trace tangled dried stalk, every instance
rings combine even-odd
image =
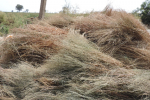
[[[20,61],[26,61],[30,62],[34,64],[40,64],[44,62],[44,60],[48,59],[52,55],[56,53],[59,49],[57,45],[53,41],[41,34],[42,35],[34,34],[21,34],[17,35],[17,34],[12,37],[14,38],[11,38],[3,42],[2,46],[1,44],[1,50],[0,48],[1,54],[1,60],[0,60],[3,64],[15,62]]]
[[[79,28],[81,33],[84,33],[84,36],[89,40],[95,43],[99,46],[102,51],[122,61],[123,63],[128,64],[128,62],[123,58],[125,57],[131,60],[132,58],[132,60],[139,59],[136,61],[148,62],[141,66],[147,65],[149,61],[149,56],[145,55],[143,50],[143,52],[141,52],[141,49],[146,49],[145,50],[146,53],[149,48],[150,36],[143,24],[137,19],[132,15],[127,13],[124,11],[120,10],[116,10],[116,11],[112,9],[107,7],[103,12],[95,13],[94,13],[87,17],[82,19],[82,20],[77,22],[76,25],[76,27],[78,30]]]

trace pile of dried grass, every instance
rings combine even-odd
[[[5,67],[5,69],[1,68],[0,71],[0,77],[2,81],[0,81],[1,89],[0,98],[15,99],[31,100],[40,99],[49,99],[64,100],[68,99],[79,100],[85,100],[85,99],[89,100],[106,99],[110,100],[115,99],[126,99],[130,100],[135,99],[139,100],[145,99],[149,99],[150,90],[149,89],[149,72],[144,70],[127,69],[123,68],[123,64],[119,61],[112,57],[106,54],[101,52],[97,46],[93,43],[89,41],[83,36],[78,34],[71,31],[67,35],[61,43],[56,46],[60,47],[62,48],[58,52],[49,59],[42,65],[37,68],[27,63],[23,63],[11,65],[11,69]],[[141,78],[144,77],[144,79]]]
[[[90,33],[100,29],[107,29],[112,28],[113,25],[114,27],[115,19],[112,18],[108,16],[107,15],[100,12],[94,12],[90,14],[90,15],[86,17],[82,17],[79,19],[80,18],[76,19],[76,20],[74,24],[75,25],[75,29],[79,29],[81,34],[84,33],[89,33],[90,31]]]
[[[48,19],[47,19],[49,24],[53,26],[55,26],[59,28],[62,28],[67,27],[73,23],[74,23],[74,22],[73,18],[68,15],[64,14],[60,14],[62,13],[58,14],[54,16],[52,16]]]
[[[0,71],[5,71],[5,73],[0,73],[0,76],[3,77],[3,78],[0,84],[2,87],[1,86],[0,98],[4,99],[17,100],[15,99],[31,100],[40,99],[38,98],[45,99],[51,99],[64,100],[69,99],[82,100],[86,99],[89,100],[108,99],[106,100],[118,99],[127,100],[125,99],[132,100],[134,99],[139,100],[146,100],[150,99],[150,90],[149,79],[150,79],[149,75],[149,71],[138,69],[131,69],[119,68],[111,69],[105,74],[100,74],[98,71],[98,74],[94,74],[91,72],[86,70],[91,66],[89,66],[83,69],[71,71],[71,69],[66,75],[64,71],[64,73],[56,73],[59,70],[55,68],[55,75],[52,69],[52,71],[47,71],[50,73],[47,73],[40,75],[36,73],[39,73],[39,68],[34,68],[33,66],[26,63],[22,63],[20,64],[14,65],[15,67],[10,70],[11,69],[4,69]]]
[[[13,33],[32,33],[30,34],[35,33],[36,33],[39,34],[37,33],[43,34],[56,35],[60,35],[67,34],[67,31],[64,30],[50,25],[45,25],[47,26],[43,25],[40,25],[42,22],[38,24],[29,24],[23,28],[16,28],[9,30]]]
[[[67,31],[64,30],[53,26],[47,25],[49,26],[45,26],[37,24],[29,24],[23,28],[17,28],[11,29],[11,33],[13,34],[13,37],[6,40],[3,40],[3,42],[1,42],[0,52],[0,60],[1,64],[15,63],[19,61],[26,61],[30,62],[35,65],[36,64],[41,64],[47,59],[53,55],[57,53],[57,51],[61,48],[56,44],[59,44],[61,39],[62,39],[67,36]]]
[[[72,86],[70,90],[67,94],[65,94],[64,98],[75,98],[79,100],[85,99],[90,100],[97,100],[101,99],[108,100],[117,100],[119,99],[124,100],[128,99],[129,100],[135,100],[133,99],[140,100],[149,100],[150,98],[150,94],[149,96],[150,91],[149,86],[149,72],[147,72],[144,70],[140,70],[131,69],[118,68],[110,70],[109,70],[107,74],[103,75],[99,75],[98,77],[92,76],[92,75],[88,77],[88,76],[81,75],[76,76],[76,78],[79,82],[74,83],[76,84],[71,84]],[[90,75],[87,73],[85,73],[85,75]]]
[[[150,76],[149,78],[150,73],[149,70],[141,69],[130,69],[130,67],[135,68],[138,64],[138,68],[149,68],[150,54],[149,42],[150,42],[148,33],[142,24],[131,15],[123,11],[115,11],[107,7],[103,12],[99,13],[100,12],[93,13],[87,17],[82,17],[77,19],[75,25],[76,29],[81,29],[80,32],[85,34],[84,36],[73,30],[68,33],[64,30],[59,28],[50,25],[43,21],[39,21],[38,24],[30,24],[22,28],[11,29],[13,36],[10,38],[2,40],[0,44],[0,63],[2,67],[0,67],[0,99],[5,100],[14,100],[18,99],[27,100],[38,100],[36,99],[47,100],[51,99],[58,100],[100,100],[98,99],[113,100],[119,99],[126,100],[126,99],[131,100],[135,99],[138,100],[150,100]],[[15,63],[15,64],[8,65],[8,63]]]
[[[44,67],[46,67],[48,72],[45,72],[48,74],[52,77],[56,77],[59,79],[63,79],[64,83],[64,84],[69,83],[69,88],[65,88],[65,91],[61,92],[61,93],[56,95],[58,100],[59,99],[63,99],[64,100],[68,99],[83,100],[85,99],[90,100],[95,100],[104,99],[108,100],[117,99],[127,100],[125,99],[131,100],[136,99],[138,100],[149,99],[150,95],[149,96],[150,91],[149,86],[149,71],[144,70],[140,69],[128,69],[124,68],[122,63],[119,61],[106,54],[99,51],[96,45],[86,40],[83,36],[76,33],[73,34],[68,34],[67,38],[63,40],[63,46],[61,47],[64,47],[59,53],[51,58]],[[144,79],[141,78],[144,76]]]
[[[89,40],[97,44],[103,52],[108,54],[120,60],[124,63],[130,65],[135,64],[134,61],[136,59],[135,63],[136,62],[141,61],[142,64],[137,64],[137,65],[142,67],[150,63],[149,56],[145,54],[148,52],[149,48],[150,36],[143,24],[137,19],[132,15],[127,13],[124,11],[120,10],[116,11],[110,8],[106,8],[103,12],[95,13],[94,13],[87,17],[82,19],[76,23],[76,27],[78,30],[79,28],[81,33],[84,33],[85,37]],[[130,64],[126,59],[128,59],[132,62]],[[142,53],[141,50],[141,49],[143,49]]]
[[[14,62],[12,63],[19,61],[26,61],[30,62],[34,64],[38,63],[39,64],[43,63],[43,62],[57,52],[60,48],[55,43],[54,39],[51,39],[52,37],[46,35],[38,34],[23,34],[19,33],[21,34],[14,34],[12,38],[6,40],[1,44],[0,53],[1,51],[0,60],[1,64],[8,64]]]
[[[63,71],[69,71],[80,68],[86,68],[90,70],[91,71],[96,71],[93,69],[97,69],[97,71],[103,72],[102,69],[104,68],[105,71],[110,68],[113,68],[113,66],[117,66],[121,67],[124,65],[121,62],[115,59],[108,55],[103,53],[98,50],[97,46],[87,40],[87,39],[80,35],[76,33],[72,32],[71,31],[63,41],[61,45],[62,49],[58,52],[58,54],[52,57],[47,63],[48,68],[56,69],[58,72],[58,70]]]

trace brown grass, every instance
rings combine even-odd
[[[40,64],[44,62],[44,60],[48,59],[50,57],[54,54],[59,50],[59,47],[55,43],[54,39],[52,39],[50,40],[51,37],[45,35],[39,34],[14,34],[12,38],[5,40],[1,46],[1,50],[0,48],[1,54],[1,60],[0,60],[3,64],[15,62],[16,63],[18,61],[26,61],[30,62],[34,64],[36,63]]]
[[[99,51],[97,47],[93,44],[86,40],[86,38],[85,38],[80,35],[73,32],[70,32],[68,35],[63,41],[61,45],[62,49],[58,52],[58,54],[54,56],[47,62],[46,66],[49,70],[50,67],[50,70],[55,69],[56,71],[60,70],[61,71],[74,70],[80,68],[87,68],[88,64],[89,66],[89,68],[88,69],[94,72],[94,69],[98,69],[102,72],[107,70],[107,68],[113,68],[113,66],[117,66],[121,67],[124,65],[121,62],[115,59],[110,56]],[[103,71],[101,70],[104,69]],[[97,68],[96,67],[97,65]],[[104,68],[101,68],[102,67]]]
[[[16,28],[9,30],[13,33],[34,33],[39,34],[37,33],[43,34],[56,35],[60,35],[67,34],[67,31],[64,30],[53,26],[48,25],[46,26],[42,24],[45,22],[40,22],[37,24],[29,24],[23,28]]]
[[[54,16],[52,16],[49,18],[47,20],[50,25],[55,26],[59,28],[62,28],[67,27],[73,23],[74,22],[73,18],[68,15],[64,14],[60,14],[62,13],[58,14]]]
[[[45,100],[114,100],[150,100],[150,79],[149,75],[150,61],[149,34],[144,26],[140,21],[124,11],[120,10],[114,10],[107,6],[103,12],[94,12],[86,17],[74,17],[74,27],[79,30],[70,29],[69,31],[64,29],[64,27],[70,28],[70,24],[62,25],[63,29],[58,28],[61,19],[66,18],[57,14],[54,23],[58,24],[57,27],[49,25],[53,19],[48,18],[42,21],[38,21],[33,24],[29,24],[21,28],[11,29],[12,37],[2,37],[0,45],[0,82],[0,99],[5,100],[38,100],[36,99]],[[59,16],[60,20],[56,18]],[[60,24],[66,23],[64,21]],[[83,35],[79,34],[83,32]],[[73,24],[71,26],[73,29]]]
[[[93,13],[89,16],[84,18],[77,22],[75,27],[78,29],[80,29],[80,33],[84,33],[85,37],[89,40],[95,43],[99,46],[102,51],[122,61],[123,63],[131,65],[123,58],[125,57],[131,60],[139,59],[136,61],[141,61],[142,64],[139,65],[140,67],[148,64],[149,62],[149,57],[143,52],[147,52],[149,49],[148,50],[150,40],[150,36],[143,24],[137,19],[132,15],[125,12],[126,11],[118,10],[114,11],[114,10],[108,7],[102,12]],[[142,51],[141,53],[141,49],[145,49]],[[146,62],[145,64],[142,62]]]

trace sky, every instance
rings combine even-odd
[[[145,0],[66,0],[67,1],[63,0],[47,0],[46,11],[49,12],[53,13],[61,11],[63,6],[66,4],[66,2],[71,6],[71,7],[78,8],[77,10],[80,12],[84,12],[97,11],[102,11],[105,7],[106,6],[109,4],[115,9],[122,9],[128,12],[131,12],[141,5]],[[29,9],[29,12],[37,12],[37,13],[39,12],[41,0],[0,0],[0,11],[7,12],[11,12],[13,10],[15,13],[17,10],[15,8],[16,5],[19,4],[23,5],[24,9],[21,11],[26,11],[24,10]]]

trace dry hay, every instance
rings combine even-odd
[[[13,33],[38,33],[45,34],[48,33],[46,34],[56,35],[60,35],[67,34],[67,31],[64,30],[50,25],[46,26],[40,25],[40,23],[38,24],[28,24],[26,27],[22,28],[15,28],[10,30],[12,34]]]
[[[117,68],[112,70],[111,71],[110,69],[106,75],[102,75],[97,77],[93,76],[88,77],[83,75],[81,76],[78,75],[76,78],[77,80],[81,82],[82,83],[77,82],[73,84],[72,83],[72,87],[68,93],[69,95],[65,96],[66,98],[70,97],[75,98],[80,100],[80,99],[82,100],[83,98],[89,100],[99,100],[103,99],[110,100],[119,100],[117,99],[126,100],[126,99],[131,100],[135,99],[138,100],[149,100],[150,97],[149,92],[150,94],[149,83],[149,72],[147,72],[144,70],[134,70],[121,68]],[[84,74],[87,75],[87,73]]]
[[[54,56],[49,60],[48,61],[46,65],[51,71],[51,68],[54,69],[62,71],[68,71],[80,68],[87,68],[89,70],[94,72],[96,67],[100,70],[99,71],[103,72],[102,69],[104,68],[105,71],[110,68],[113,68],[113,66],[123,67],[123,64],[119,61],[106,54],[103,53],[98,50],[97,46],[90,42],[85,38],[78,34],[73,32],[69,32],[67,36],[62,42],[61,46],[62,48],[58,53],[58,54]]]
[[[111,27],[114,26],[115,20],[112,18],[106,15],[99,12],[95,13],[97,12],[94,13],[92,13],[88,16],[87,17],[83,17],[76,19],[76,22],[74,23],[75,27],[75,29],[80,29],[80,33],[82,34],[83,33],[87,33],[91,32],[101,29],[113,28]]]
[[[149,56],[144,52],[147,52],[149,49],[150,36],[143,24],[137,19],[132,15],[125,12],[126,11],[118,10],[114,10],[110,8],[106,8],[103,12],[92,13],[91,15],[82,19],[76,23],[76,27],[78,30],[79,28],[81,33],[84,33],[84,36],[89,40],[97,44],[103,52],[108,54],[120,60],[125,64],[129,65],[136,64],[141,67],[145,66],[149,64]],[[142,64],[132,63],[135,62],[139,62],[137,61],[141,61]],[[130,64],[126,59],[128,59],[132,62]],[[141,49],[143,49],[142,53],[141,50]]]
[[[5,40],[1,45],[0,52],[1,50],[1,56],[0,60],[1,64],[8,64],[14,62],[12,63],[19,61],[26,61],[30,62],[34,64],[38,63],[39,64],[43,63],[47,58],[51,57],[51,55],[55,54],[60,48],[55,43],[55,39],[51,39],[52,37],[46,35],[38,34],[23,34],[19,33],[21,34],[14,34],[12,38]]]
[[[56,44],[61,44],[60,41],[62,39],[67,36],[67,31],[64,30],[53,26],[47,25],[49,26],[45,26],[37,24],[29,24],[22,28],[17,28],[11,29],[11,33],[13,34],[13,37],[8,39],[6,39],[2,42],[1,43],[0,52],[1,50],[0,56],[0,60],[1,64],[7,64],[16,62],[21,61],[26,61],[30,62],[34,65],[37,64],[41,64],[47,59],[53,55],[57,53],[57,51],[61,48]]]
[[[73,23],[74,23],[74,22],[73,18],[68,15],[64,14],[60,14],[62,13],[58,14],[54,16],[51,16],[48,20],[47,18],[48,24],[49,24],[53,26],[55,26],[59,28],[62,28],[67,27]]]
[[[11,64],[11,67],[8,65],[0,67],[0,99],[13,100],[19,99],[26,100],[35,100],[39,99],[44,100],[102,100],[100,99],[109,100],[116,100],[120,99],[125,100],[134,100],[132,99],[141,100],[150,100],[150,75],[149,70],[141,69],[129,69],[137,67],[144,68],[149,68],[149,36],[146,30],[143,26],[139,21],[135,20],[133,16],[123,11],[114,11],[108,8],[101,13],[93,13],[88,17],[85,18],[86,20],[85,23],[82,23],[81,28],[84,33],[85,37],[72,30],[68,33],[63,30],[49,25],[44,22],[39,22],[39,24],[28,25],[23,28],[19,28],[11,30],[13,37],[9,38],[2,42],[0,49],[2,51],[0,55],[1,59],[1,63],[15,62],[15,64]],[[97,25],[99,26],[94,26],[91,28],[92,25]],[[82,19],[81,21],[84,21],[84,16]],[[90,23],[86,22],[87,21],[91,21]],[[142,66],[147,64],[148,66]],[[95,21],[93,24],[93,19]]]
[[[64,40],[58,46],[63,47],[58,52],[49,59],[42,65],[36,68],[30,64],[22,62],[23,63],[11,65],[12,69],[8,69],[0,68],[0,77],[2,80],[0,83],[2,87],[3,94],[0,94],[0,98],[5,98],[20,99],[25,100],[48,99],[64,100],[68,99],[79,100],[91,100],[106,99],[110,100],[114,99],[131,100],[135,99],[139,100],[145,99],[149,99],[150,90],[149,81],[150,77],[149,76],[149,72],[144,70],[128,69],[123,68],[123,64],[119,61],[104,53],[100,52],[98,47],[94,44],[89,41],[81,35],[73,32],[69,32]]]
[[[27,25],[27,29],[34,30],[37,32],[47,33],[56,34],[60,35],[68,33],[64,30],[53,26],[45,26],[47,27],[43,26],[34,24],[36,25],[29,24],[31,25]]]
[[[139,100],[149,100],[150,96],[150,90],[149,79],[150,79],[149,75],[149,71],[138,69],[132,69],[118,68],[109,70],[106,74],[101,74],[93,75],[93,73],[89,72],[86,70],[77,70],[71,73],[64,74],[62,73],[56,73],[52,75],[50,70],[44,77],[44,73],[40,76],[36,74],[38,69],[37,69],[30,65],[26,63],[22,63],[17,65],[12,69],[11,70],[13,71],[8,71],[8,69],[4,69],[6,74],[2,73],[0,75],[4,77],[3,81],[5,81],[9,83],[7,86],[7,84],[3,82],[3,86],[4,88],[0,91],[4,91],[2,95],[4,96],[0,95],[1,98],[9,98],[16,99],[31,100],[40,99],[38,98],[45,99],[49,99],[64,100],[68,99],[83,100],[87,99],[88,100],[109,99],[107,100],[118,99],[127,100],[125,99],[132,100],[134,99]],[[8,95],[4,95],[6,93]]]

